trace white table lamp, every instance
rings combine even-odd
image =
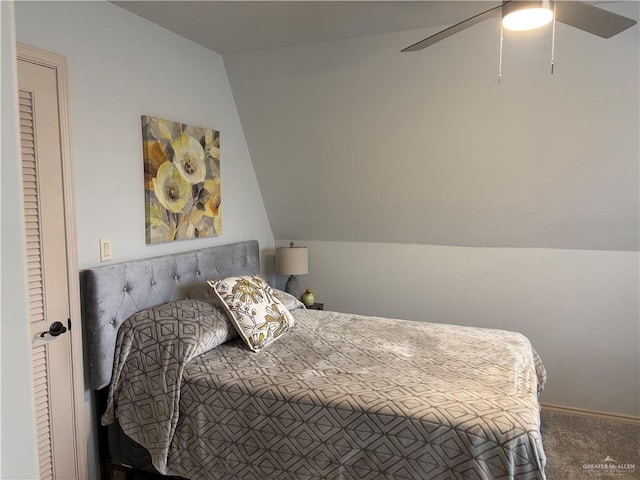
[[[299,299],[299,289],[297,275],[308,274],[308,251],[307,247],[302,247],[294,246],[294,242],[290,242],[290,247],[281,247],[277,248],[276,257],[276,273],[289,276],[285,286],[285,291]]]

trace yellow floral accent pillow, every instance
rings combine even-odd
[[[278,298],[274,289],[268,285],[261,276],[247,276],[229,277],[208,282],[221,302],[238,333],[252,351],[257,352],[284,335],[294,326],[295,320],[283,303]]]

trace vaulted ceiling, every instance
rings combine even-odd
[[[221,54],[274,48],[355,37],[450,24],[499,4],[495,1],[113,1],[117,5]]]
[[[505,35],[502,84],[497,83],[500,36],[499,21],[486,21],[425,50],[412,53],[399,53],[404,47],[482,8],[477,2],[123,2],[131,12],[145,8],[145,17],[222,53],[275,239],[364,241],[475,246],[638,250],[640,242],[639,94],[639,43],[637,26],[606,41],[559,23],[555,40],[555,73],[550,75],[551,27],[524,35]],[[638,2],[606,2],[604,7],[638,19]],[[199,38],[200,27],[190,30],[189,25],[211,25],[211,33]]]

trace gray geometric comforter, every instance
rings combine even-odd
[[[194,358],[238,336],[223,311],[208,300],[185,299],[172,302],[138,312],[126,320],[118,330],[112,375],[106,410],[102,417],[102,425],[109,425],[118,419],[121,427],[128,436],[147,449],[157,470],[165,473],[168,453],[179,417],[180,390],[185,367]]]
[[[235,339],[189,361],[184,368],[179,401],[179,417],[168,448],[166,473],[198,480],[265,479],[283,480],[326,479],[413,479],[420,480],[499,479],[544,479],[545,457],[541,441],[538,396],[547,379],[541,362],[525,336],[511,332],[297,309],[293,311],[297,326],[292,332],[258,354],[250,352]]]

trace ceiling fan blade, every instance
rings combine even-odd
[[[401,52],[417,51],[427,47],[476,24],[500,12],[502,5],[502,3],[498,5],[460,22],[437,33],[420,41],[401,50]]]
[[[637,23],[636,20],[608,11],[580,1],[559,1],[555,3],[556,13],[556,20],[584,31],[594,34],[603,38],[609,38],[629,28]]]

